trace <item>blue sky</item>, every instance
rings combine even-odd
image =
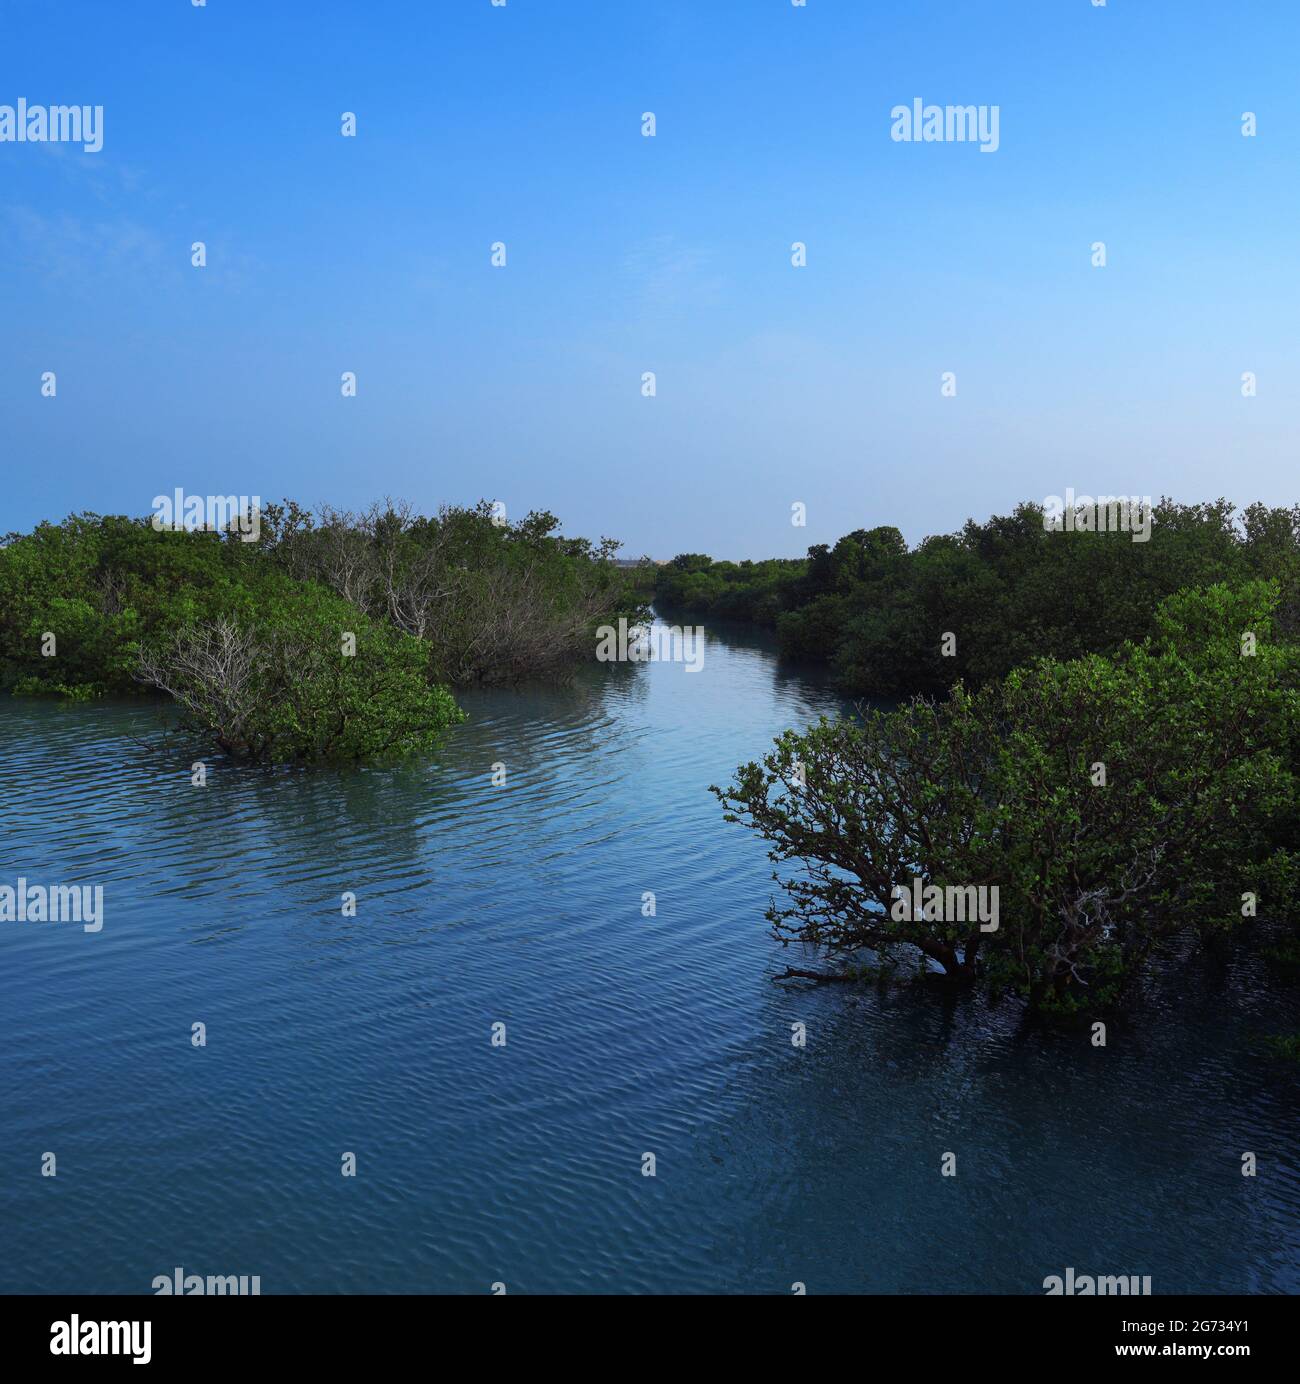
[[[1072,487],[1079,492],[1295,502],[1300,368],[1300,6],[1289,0],[1001,0],[807,0],[428,0],[370,0],[365,4],[154,1],[0,6],[0,104],[103,104],[104,149],[0,142],[0,532],[82,509],[146,514],[155,493],[244,494],[355,506],[387,493],[421,505],[499,498],[512,516],[549,507],[572,533],[615,535],[632,554],[792,555],[858,526],[895,522],[911,540]],[[913,101],[1000,107],[1000,147],[891,141],[891,108]],[[357,398],[340,397],[342,371],[357,372]],[[1257,372],[1258,398],[1241,397],[1242,372]],[[57,373],[57,398],[41,398],[42,372]],[[207,244],[208,267],[190,267],[193,241]],[[1257,112],[1258,136],[1241,137],[1242,112]],[[506,242],[508,267],[491,267],[492,242]],[[340,136],[342,112],[357,113],[357,137]],[[790,266],[792,242],[807,243],[807,267]],[[641,397],[642,371],[657,374],[657,397]],[[940,396],[943,371],[957,375],[957,397]],[[656,137],[641,137],[641,112],[656,113]],[[1107,242],[1107,267],[1089,262],[1095,240]]]

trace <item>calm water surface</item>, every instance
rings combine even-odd
[[[1253,963],[1195,969],[1154,991],[1105,1049],[1023,1025],[1019,1011],[913,991],[788,990],[770,980],[788,962],[762,922],[770,872],[761,843],[722,820],[707,790],[781,731],[839,705],[815,680],[782,670],[761,643],[712,637],[699,675],[672,664],[590,668],[570,689],[464,695],[471,722],[450,734],[433,760],[377,770],[264,772],[214,759],[208,788],[190,787],[188,754],[144,749],[159,713],[143,703],[72,707],[0,700],[0,882],[103,883],[104,929],[0,924],[0,1290],[146,1292],[159,1273],[260,1274],[263,1291],[607,1291],[922,1291],[1038,1292],[1050,1272],[1151,1274],[1155,1292],[1300,1290],[1296,1077],[1254,1052],[1257,1035],[1300,1028],[1294,991],[1265,986]],[[57,1178],[39,1176],[44,1151],[57,1153]],[[1240,1176],[1245,1150],[1257,1153],[1259,1177]],[[958,1177],[939,1176],[944,1152],[957,1153]],[[357,917],[341,917],[341,893],[357,894]],[[358,1176],[339,1175],[344,1151],[357,1154]],[[208,1026],[206,1049],[189,1041],[196,1020]],[[807,1024],[807,1048],[791,1045],[793,1023]],[[657,1177],[641,1176],[643,1153],[657,1155]],[[644,890],[657,895],[657,916],[642,916]]]

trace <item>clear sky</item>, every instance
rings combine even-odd
[[[793,555],[855,527],[895,522],[911,540],[1072,487],[1079,492],[1295,502],[1300,402],[1300,5],[1294,0],[807,0],[364,0],[66,1],[0,6],[0,104],[102,104],[104,147],[0,142],[0,532],[82,509],[147,514],[155,493],[244,494],[355,506],[388,493],[426,507],[485,498],[557,512],[567,532],[621,537],[629,554]],[[892,107],[924,103],[998,106],[1000,147],[891,140]],[[191,267],[191,243],[206,242],[208,267]],[[357,397],[341,397],[341,372],[357,373]],[[1258,375],[1258,398],[1241,397],[1244,371]],[[356,137],[340,135],[342,112],[356,112]],[[807,244],[807,267],[791,266],[794,241]],[[1092,267],[1093,242],[1106,242],[1107,267]],[[56,372],[57,397],[41,397],[45,371]],[[791,526],[793,503],[807,505],[807,527]]]

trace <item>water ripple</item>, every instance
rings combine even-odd
[[[139,1292],[170,1271],[261,1274],[263,1291],[546,1291],[809,1291],[1037,1292],[1049,1272],[1151,1273],[1156,1291],[1297,1291],[1300,1212],[1295,1081],[1252,1055],[1257,1033],[1297,1027],[1297,999],[1243,960],[1216,977],[1189,965],[1098,1051],[1082,1036],[1027,1029],[1018,1010],[911,991],[789,992],[769,980],[789,959],[765,934],[770,867],[759,844],[723,822],[708,789],[782,730],[840,706],[815,678],[778,667],[762,639],[714,634],[700,674],[672,664],[591,668],[570,687],[465,695],[470,718],[426,760],[372,768],[263,771],[210,755],[208,787],[190,786],[191,750],[148,747],[159,709],[141,701],[72,708],[19,700],[0,703],[0,880],[104,885],[105,929],[9,924],[0,926],[0,1216],[10,1233],[0,1289]],[[1240,1177],[1242,1152],[1257,1153],[1259,1177]],[[44,1152],[57,1153],[58,1178],[39,1176]],[[946,1151],[958,1155],[958,1178],[939,1176]],[[356,1153],[357,1177],[339,1175],[343,1153]],[[791,1046],[793,1023],[807,1025],[808,1047]]]

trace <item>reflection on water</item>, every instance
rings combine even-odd
[[[1038,1292],[1050,1272],[1150,1273],[1155,1291],[1297,1290],[1296,1081],[1252,1053],[1253,1035],[1298,1027],[1294,993],[1269,989],[1251,962],[1179,972],[1105,1048],[1023,1024],[1018,1010],[912,991],[793,991],[770,982],[787,961],[765,931],[770,868],[760,843],[724,822],[707,790],[784,728],[841,707],[814,675],[778,666],[764,637],[711,630],[701,673],[676,665],[592,666],[570,688],[466,694],[470,717],[429,761],[347,770],[255,770],[213,758],[207,789],[191,787],[188,749],[145,750],[157,713],[144,702],[75,707],[0,701],[0,878],[105,885],[104,931],[0,924],[0,1214],[9,1236],[0,1289],[139,1292],[170,1271],[261,1274],[263,1291],[565,1291],[884,1291]],[[39,1176],[44,1151],[57,1153],[58,1178]],[[1256,1180],[1239,1175],[1246,1150],[1260,1159]],[[944,1152],[957,1153],[958,1177],[939,1176]],[[356,1153],[358,1177],[340,1177],[340,1156]],[[791,1045],[792,1023],[807,1024],[807,1048]],[[343,892],[357,894],[357,916],[342,916]],[[641,1176],[643,1153],[656,1154],[657,1177]],[[190,1044],[194,1023],[206,1024],[207,1047]]]

